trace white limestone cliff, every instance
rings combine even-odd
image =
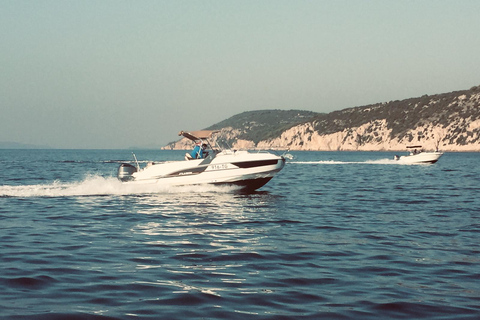
[[[232,128],[223,128],[219,134],[215,135],[214,142],[219,143],[225,140],[233,149],[279,149],[325,151],[395,151],[404,150],[407,145],[421,145],[428,150],[457,151],[469,151],[480,152],[480,121],[478,109],[480,108],[480,93],[475,93],[468,96],[464,94],[454,97],[446,107],[425,119],[419,119],[416,126],[400,134],[392,135],[393,124],[389,124],[387,119],[378,119],[370,120],[356,127],[349,127],[337,132],[323,134],[316,130],[316,122],[305,122],[282,132],[278,137],[268,140],[261,141],[256,144],[252,141],[239,138],[244,131]],[[182,139],[164,148],[167,149],[188,149],[192,148],[192,142],[186,139]],[[440,104],[440,99],[432,98],[424,104],[418,103],[414,105],[415,110],[421,110],[430,107],[435,107]],[[361,112],[368,112],[370,108],[363,108]],[[353,118],[356,114],[349,109]],[[466,114],[471,114],[466,118],[462,116]]]

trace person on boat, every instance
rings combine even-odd
[[[198,142],[191,153],[192,158],[195,159],[201,159],[206,157],[207,155],[208,157],[208,152],[206,151],[207,145],[204,143]]]
[[[201,149],[202,157],[203,158],[204,158],[208,157],[209,153],[210,152],[206,151],[207,147],[207,144],[203,143],[202,146],[202,151]]]

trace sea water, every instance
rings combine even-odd
[[[130,186],[120,183],[115,177],[119,163],[132,160],[131,150],[0,150],[0,319],[476,319],[480,318],[480,153],[446,153],[435,165],[403,165],[393,160],[394,152],[290,152],[294,157],[273,180],[253,194],[238,194],[233,188],[209,186],[169,187],[160,185]],[[139,150],[135,153],[142,167],[148,160],[163,161],[182,159],[184,152]]]

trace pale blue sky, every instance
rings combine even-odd
[[[177,131],[204,128],[243,111],[265,109],[297,109],[325,112],[374,103],[466,89],[480,84],[480,0],[448,0],[268,1],[126,1],[0,0],[0,140],[65,148],[121,148],[134,146],[161,145],[177,139]]]

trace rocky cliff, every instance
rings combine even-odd
[[[405,146],[411,144],[421,144],[426,149],[437,149],[445,151],[480,151],[480,86],[466,90],[381,103],[365,106],[350,108],[325,114],[296,110],[264,110],[243,113],[212,126],[208,129],[222,129],[216,137],[216,141],[222,141],[237,149],[279,149],[302,150],[353,150],[376,151],[404,150]],[[191,141],[182,140],[168,144],[167,149],[190,149],[192,145]]]

